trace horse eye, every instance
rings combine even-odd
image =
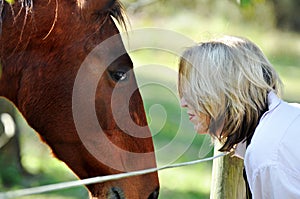
[[[109,73],[112,79],[117,82],[120,81],[126,80],[127,78],[127,73],[122,71],[110,71]]]

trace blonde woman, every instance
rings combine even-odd
[[[186,50],[182,55],[179,66],[179,94],[181,98],[181,106],[186,108],[190,119],[198,133],[208,133],[214,138],[219,139],[223,145],[219,150],[224,151],[235,150],[244,161],[248,181],[253,198],[258,199],[264,198],[271,199],[280,199],[284,198],[295,199],[300,197],[300,104],[289,104],[278,97],[281,84],[280,78],[266,57],[256,45],[247,39],[229,36],[218,39],[201,43]]]

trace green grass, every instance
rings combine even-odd
[[[180,199],[185,198],[209,198],[209,192],[211,180],[210,181],[211,164],[207,163],[203,163],[198,165],[190,166],[186,168],[181,168],[170,170],[163,171],[158,174],[161,180],[161,191],[160,198],[176,198]]]
[[[201,158],[212,155],[212,147],[210,143],[210,138],[202,135],[198,135],[194,132],[193,127],[187,119],[188,117],[185,111],[180,108],[176,85],[177,73],[174,69],[169,69],[164,67],[160,69],[152,66],[141,67],[136,69],[136,73],[139,84],[143,85],[140,89],[142,95],[145,103],[145,108],[153,137],[156,150],[158,165],[161,166],[172,163],[195,160]],[[211,177],[211,162],[192,166],[160,171],[159,176],[161,185],[160,198],[209,198],[209,193]],[[156,52],[150,52],[151,55]],[[158,62],[159,58],[154,61]],[[172,59],[172,56],[167,55]]]
[[[45,185],[67,181],[76,180],[78,179],[70,170],[65,164],[52,156],[51,151],[48,146],[41,142],[39,137],[27,124],[24,120],[20,115],[18,118],[18,124],[21,128],[21,154],[22,158],[21,160],[22,164],[31,175],[25,178],[19,174],[14,177],[23,177],[23,178],[20,184],[15,184],[13,187],[5,188],[0,184],[0,192],[5,191],[14,190]],[[35,198],[44,199],[48,198],[55,199],[79,199],[88,198],[88,194],[84,186],[80,187],[51,192],[30,196],[18,197],[18,199],[37,199]]]

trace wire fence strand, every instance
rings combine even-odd
[[[198,164],[199,163],[210,161],[214,159],[222,157],[228,154],[229,153],[222,153],[220,154],[215,156],[197,160],[187,162],[179,163],[168,165],[161,167],[135,171],[126,173],[115,174],[106,176],[101,176],[95,177],[79,180],[72,181],[53,184],[36,187],[29,188],[12,191],[4,192],[0,193],[0,199],[7,199],[31,195],[44,193],[58,190],[76,187],[84,185],[107,182],[108,181],[116,180],[129,177],[147,174],[159,171],[168,169],[181,167]]]

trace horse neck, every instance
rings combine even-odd
[[[5,64],[6,60],[4,60],[1,62],[0,68],[1,66],[0,81],[0,96],[4,97],[8,99],[17,105],[18,101],[18,91],[20,86],[20,82],[22,78],[22,76],[20,70],[16,70],[14,66],[8,66]]]
[[[24,21],[22,19],[25,12],[20,13],[20,15],[15,21],[12,11],[12,7],[5,3],[5,4],[0,11],[2,11],[2,20],[0,36],[0,96],[7,98],[17,105],[18,99],[18,91],[20,87],[20,83],[22,79],[22,72],[24,68],[22,66],[26,65],[21,58],[23,54],[22,50],[26,50],[25,46],[29,43],[27,37],[26,40],[21,38],[21,33],[17,27],[22,27],[21,25]],[[20,6],[18,2],[17,1],[16,6]]]

